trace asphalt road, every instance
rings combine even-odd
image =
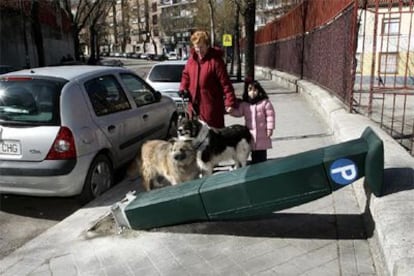
[[[75,198],[41,197],[36,197],[0,194],[0,260],[27,242],[56,224],[78,210],[81,206]],[[124,66],[133,70],[140,76],[144,77],[154,62],[144,60],[122,59]]]

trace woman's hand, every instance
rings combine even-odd
[[[225,107],[226,112],[230,114],[231,113],[233,112],[233,107],[229,106],[231,107]]]

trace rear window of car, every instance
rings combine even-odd
[[[8,77],[10,78],[0,79],[0,124],[7,123],[23,124],[46,125],[59,125],[59,102],[60,92],[66,81],[25,78],[19,78]]]
[[[180,82],[181,80],[182,71],[183,71],[185,65],[184,64],[180,65],[175,65],[163,64],[165,65],[160,65],[154,66],[150,73],[148,77],[149,80],[153,82]]]

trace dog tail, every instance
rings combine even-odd
[[[127,169],[127,174],[128,178],[133,179],[138,178],[136,177],[140,176],[141,170],[141,164],[142,162],[138,159],[140,158],[135,158],[131,163]]]

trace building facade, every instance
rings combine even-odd
[[[105,34],[101,49],[102,52],[123,53],[144,53],[159,54],[171,52],[175,52],[180,55],[187,53],[188,49],[188,43],[194,21],[193,20],[196,10],[195,5],[197,0],[116,0],[106,19],[107,30]]]

